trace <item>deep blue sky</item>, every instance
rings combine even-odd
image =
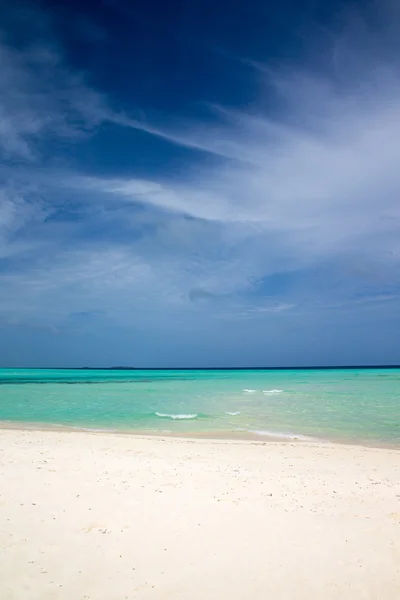
[[[286,366],[400,363],[400,168],[400,85],[399,10],[396,2],[242,1],[216,2],[195,0],[162,2],[123,0],[0,2],[0,366]]]

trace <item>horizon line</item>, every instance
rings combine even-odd
[[[110,370],[131,371],[234,371],[257,370],[330,370],[373,369],[400,369],[400,364],[388,365],[389,364],[375,365],[345,365],[303,366],[288,366],[268,367],[264,366],[246,367],[144,367],[122,366],[100,367],[90,367],[86,366],[82,367],[0,367],[0,369],[29,370],[87,370],[106,371]]]

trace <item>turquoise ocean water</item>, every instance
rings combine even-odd
[[[179,434],[221,433],[244,437],[250,433],[261,438],[276,435],[285,438],[306,436],[330,440],[379,444],[400,445],[400,369],[288,370],[241,370],[157,371],[0,369],[0,420],[22,424],[40,424],[81,428],[149,432],[169,432]]]

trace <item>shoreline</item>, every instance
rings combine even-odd
[[[239,443],[246,442],[260,444],[292,444],[330,446],[391,450],[400,452],[400,440],[398,444],[386,442],[367,442],[363,440],[358,441],[350,439],[333,440],[311,436],[268,432],[259,433],[248,431],[237,432],[233,431],[185,432],[176,432],[169,430],[150,431],[150,430],[94,428],[56,424],[10,421],[0,421],[0,430],[44,432],[72,433],[98,435],[111,435],[137,438],[142,439],[175,439]]]

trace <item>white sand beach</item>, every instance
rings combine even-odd
[[[153,438],[112,434],[2,429],[0,435],[0,600],[115,600],[134,599],[215,600],[288,599],[361,600],[398,600],[400,596],[400,451],[318,443],[260,443],[241,441]]]

